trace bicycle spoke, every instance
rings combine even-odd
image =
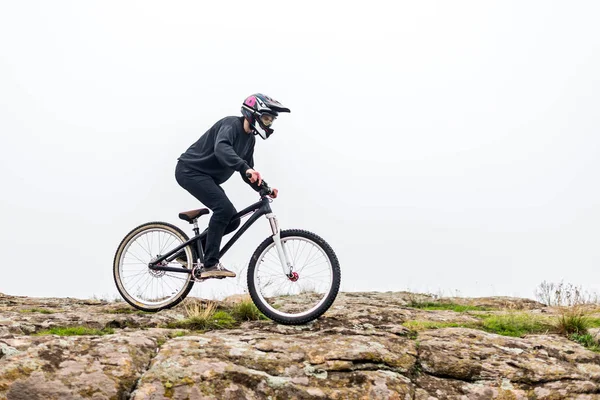
[[[276,256],[272,254],[267,254],[265,258],[268,256],[269,260],[277,264],[281,262],[279,259],[278,254],[276,258]]]
[[[144,275],[142,274],[149,273],[145,270],[139,272],[131,274],[127,274],[123,273],[123,277],[126,278],[137,276]]]
[[[144,237],[148,246],[147,251],[150,257],[152,257],[151,252],[152,252],[152,248],[150,242],[149,235],[144,235]]]
[[[125,256],[130,256],[136,259],[142,263],[143,264],[147,264],[147,262],[146,262],[139,257],[141,256],[139,256],[130,249],[130,252],[128,252],[132,254],[128,254]]]
[[[273,266],[268,264],[264,264],[263,262],[262,266],[264,267],[264,270],[269,270],[275,272],[273,273],[278,273],[283,274],[283,271],[280,265]]]
[[[176,239],[177,238],[172,237],[170,241],[167,243],[165,245],[161,250],[161,254],[163,254],[167,253],[166,249],[170,249],[172,244]]]
[[[141,279],[141,284],[139,284],[138,283],[137,288],[141,291],[142,286],[145,290],[152,281],[152,277],[149,273],[148,275]]]
[[[141,237],[139,241],[137,240],[133,243],[136,244],[137,244],[140,249],[148,255],[148,257],[152,258],[151,251],[152,250],[149,246],[148,248],[143,247],[143,240]],[[131,251],[132,251],[131,247],[130,250]]]
[[[319,272],[312,274],[308,274],[310,275],[303,274],[301,277],[301,279],[312,278],[319,276],[321,276],[325,277],[327,275],[319,275],[324,271],[319,271]]]
[[[159,254],[162,254],[163,250],[161,243],[161,237],[162,233],[160,232],[158,232],[157,238],[158,244]]]
[[[308,265],[309,265],[313,262],[317,260],[321,257],[325,257],[323,256],[325,255],[317,253],[310,258],[305,261],[305,266]]]
[[[299,253],[298,254],[297,253],[298,259],[301,259],[302,255],[304,252],[306,248],[307,244],[308,243],[304,242],[304,246],[302,246],[302,249],[299,249]],[[299,246],[300,248],[300,245]]]
[[[148,273],[144,273],[146,274],[140,274],[140,276],[136,279],[134,284],[132,284],[133,287],[137,287],[136,286],[140,281],[144,280],[144,277],[146,277],[150,274]]]
[[[316,263],[317,260],[321,258],[322,257],[320,257],[316,259],[310,264],[306,264],[303,266],[298,270],[296,271],[299,273],[303,271],[306,268],[310,269],[327,262],[326,260],[322,262]]]
[[[296,265],[297,254],[298,250],[297,248],[298,246],[295,241],[292,241],[292,246],[294,255],[292,256],[294,265]]]

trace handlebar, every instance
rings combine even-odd
[[[259,193],[261,197],[263,197],[272,194],[272,190],[264,180],[263,179],[260,186],[260,191]],[[253,175],[249,173],[245,173],[246,176],[249,180],[252,176]]]

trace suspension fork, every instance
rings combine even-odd
[[[291,262],[291,258],[287,250],[287,247],[283,244],[281,240],[280,231],[278,223],[276,216],[272,212],[265,215],[269,221],[273,234],[272,238],[273,238],[277,251],[281,264],[283,272],[286,276],[291,277],[293,270],[293,266]]]

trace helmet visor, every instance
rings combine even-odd
[[[273,116],[274,115],[266,114],[267,113],[260,115],[260,121],[263,126],[267,127],[271,127],[277,117]]]

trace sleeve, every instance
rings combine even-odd
[[[260,191],[260,187],[258,186],[258,182],[252,183],[250,181],[246,176],[245,173],[246,170],[240,171],[243,180],[254,189],[254,190],[258,192]],[[253,153],[254,149],[252,149],[252,150],[249,157],[249,161],[248,166],[249,164],[250,168],[254,168],[254,164]]]
[[[233,147],[234,137],[234,133],[232,127],[223,125],[219,130],[216,137],[214,151],[217,158],[221,164],[242,173],[250,168],[245,160],[242,159],[235,151]]]

